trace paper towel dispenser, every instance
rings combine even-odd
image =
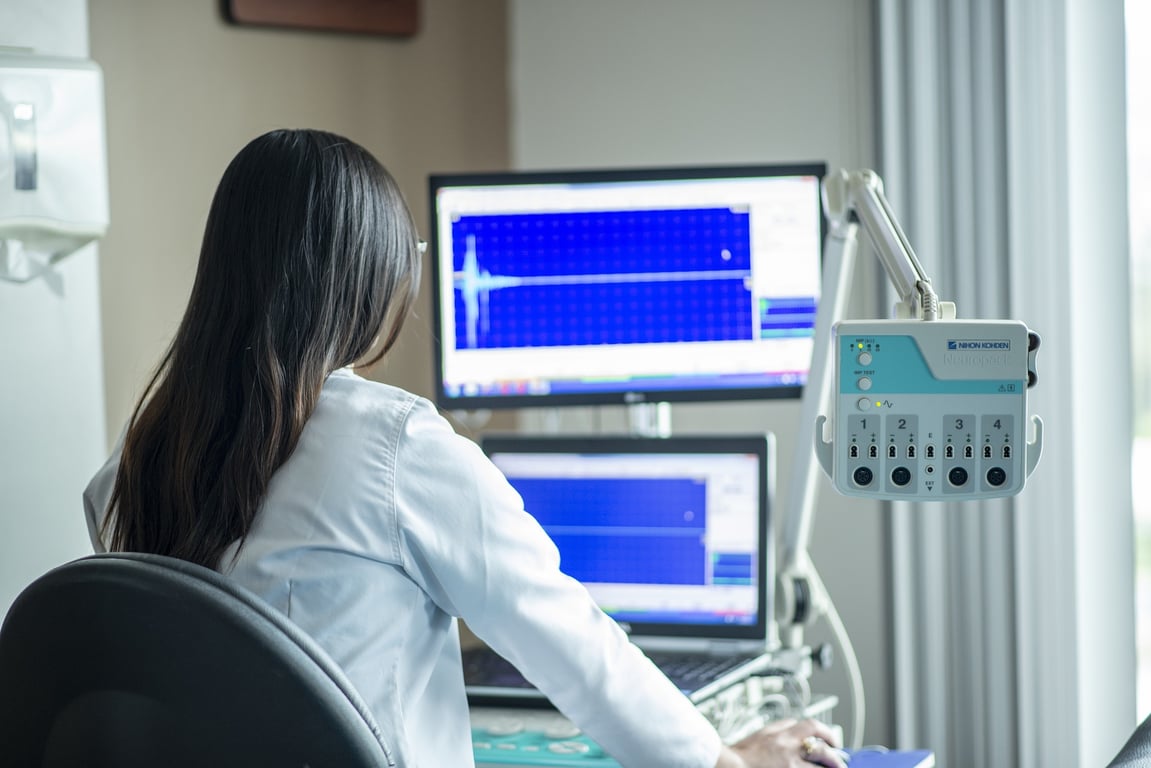
[[[60,259],[103,235],[108,227],[108,194],[102,77],[101,69],[90,60],[0,52],[0,279],[19,282],[32,280]]]

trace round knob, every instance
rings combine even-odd
[[[548,745],[548,750],[556,754],[565,755],[576,755],[588,753],[591,750],[589,745],[581,742],[567,741],[553,743]]]
[[[562,739],[566,740],[574,738],[580,734],[580,729],[572,723],[568,721],[559,721],[548,726],[545,730],[545,734],[548,738],[555,739]]]
[[[501,737],[514,735],[523,731],[525,726],[522,720],[508,717],[498,719],[487,726],[486,730],[491,736]]]
[[[824,643],[812,649],[811,655],[813,663],[820,669],[826,669],[830,668],[833,662],[834,655],[832,646],[828,643]]]

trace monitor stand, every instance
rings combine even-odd
[[[666,401],[656,403],[635,403],[627,405],[630,434],[639,437],[658,437],[665,438],[671,436],[671,404]]]

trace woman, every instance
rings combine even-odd
[[[370,705],[400,765],[452,768],[473,763],[455,617],[463,617],[477,634],[517,666],[572,720],[626,766],[782,766],[807,761],[839,766],[829,728],[813,721],[780,723],[730,748],[576,583],[559,572],[557,551],[499,472],[473,443],[457,435],[428,401],[397,388],[359,378],[349,367],[379,348],[369,364],[390,350],[417,292],[420,266],[416,228],[394,180],[368,152],[345,138],[317,131],[281,130],[258,137],[241,151],[226,170],[211,206],[191,299],[175,338],[139,403],[120,446],[84,494],[95,547],[170,555],[221,570],[284,612],[328,650]]]

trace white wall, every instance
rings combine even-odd
[[[84,486],[103,459],[106,447],[99,305],[97,247],[91,244],[60,262],[47,277],[26,284],[0,283],[0,614],[4,614],[20,590],[40,574],[58,564],[90,552],[80,499]],[[36,53],[83,58],[89,55],[86,0],[6,0],[0,7],[0,45],[34,49]]]
[[[871,3],[852,0],[716,0],[510,0],[511,156],[520,169],[826,160],[830,167],[874,167]],[[814,526],[812,556],[840,612],[861,660],[867,696],[865,742],[891,742],[888,573],[884,516],[878,504],[838,498],[823,480]],[[674,406],[673,432],[772,430],[780,448],[778,499],[785,498],[792,462],[797,446],[798,403],[754,403]],[[523,428],[580,431],[627,428],[621,409],[601,408],[525,414]],[[813,679],[816,692],[840,695],[837,721],[850,723],[851,711],[841,664]],[[873,264],[860,263],[861,283],[849,315],[873,311],[866,298],[874,281]],[[829,636],[816,630],[808,638],[817,642]]]

